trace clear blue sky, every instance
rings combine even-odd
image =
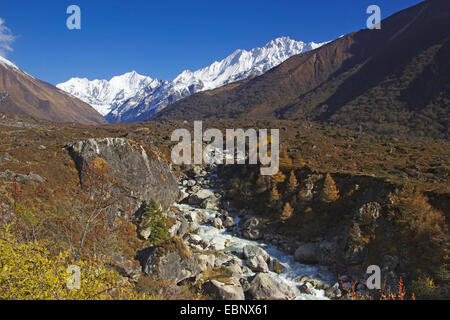
[[[272,39],[281,36],[288,36],[296,40],[321,42],[334,39],[341,35],[364,28],[367,19],[366,8],[372,4],[380,5],[383,18],[422,1],[416,0],[317,0],[310,1],[292,0],[173,0],[158,1],[146,0],[123,0],[119,1],[105,0],[0,0],[0,18],[5,20],[5,24],[17,38],[11,45],[13,51],[8,53],[6,57],[29,73],[43,80],[55,84],[76,76],[90,78],[109,78],[132,70],[156,78],[169,80],[185,69],[195,70],[225,57],[238,48],[249,49],[263,45]],[[82,29],[69,31],[66,27],[66,8],[73,3],[81,7]]]

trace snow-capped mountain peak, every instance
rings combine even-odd
[[[291,56],[318,48],[325,43],[307,43],[293,40],[288,37],[280,37],[270,41],[262,47],[255,48],[248,51],[239,49],[223,59],[215,62],[208,66],[195,71],[184,70],[171,81],[162,81],[139,75],[134,71],[115,77],[108,81],[104,80],[96,80],[90,81],[86,79],[74,78],[57,86],[91,105],[104,115],[109,122],[128,122],[145,120],[168,105],[186,96],[202,91],[214,89],[224,85],[250,77],[260,75],[283,62]]]
[[[159,81],[139,74],[135,71],[131,71],[122,75],[113,77],[109,80],[89,80],[86,78],[73,78],[63,83],[57,85],[57,87],[92,105],[95,109],[103,115],[107,114],[115,107],[120,106],[123,102],[132,97],[140,90],[148,86],[156,83],[159,84]]]
[[[19,69],[15,64],[5,58],[0,55],[0,64],[1,64],[10,68]]]

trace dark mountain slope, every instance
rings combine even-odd
[[[189,119],[246,117],[251,118],[272,118],[298,120],[305,119],[340,125],[354,129],[360,128],[381,133],[429,135],[448,135],[450,98],[450,68],[449,64],[450,38],[450,2],[442,0],[425,1],[383,20],[381,30],[364,30],[344,36],[327,45],[313,51],[293,57],[261,76],[210,91],[194,95],[175,103],[156,115],[154,119]]]
[[[104,119],[94,108],[78,99],[47,83],[39,80],[29,75],[2,58],[0,61],[0,112],[6,112],[26,115],[45,120],[60,122],[75,122],[85,124],[102,124],[107,122]]]

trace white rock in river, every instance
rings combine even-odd
[[[252,271],[259,272],[268,272],[269,270],[267,263],[264,260],[262,256],[258,255],[259,256],[254,256],[246,260],[246,264]]]
[[[247,259],[248,259],[255,256],[261,256],[265,262],[269,261],[270,257],[268,253],[263,249],[255,245],[245,245],[243,249],[243,254],[246,260]]]
[[[215,218],[214,219],[212,223],[212,226],[218,229],[222,229],[223,228],[223,224],[221,219],[217,217]]]

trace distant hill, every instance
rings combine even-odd
[[[41,119],[59,122],[75,122],[85,124],[102,124],[106,122],[102,116],[94,109],[89,105],[57,88],[48,83],[39,80],[31,76],[3,57],[0,57],[0,112],[4,112],[27,115]]]
[[[406,134],[436,136],[449,136],[450,77],[450,2],[445,0],[429,0],[395,14],[382,21],[381,30],[363,30],[349,34],[315,50],[294,56],[259,77],[245,80],[213,90],[196,94],[176,102],[150,119],[172,119],[187,120],[211,118],[240,118],[310,120],[386,134]]]

